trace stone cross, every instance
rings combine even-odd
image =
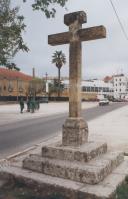
[[[82,56],[82,41],[86,41],[98,39],[107,37],[106,36],[106,29],[102,26],[93,27],[89,28],[82,29],[82,24],[87,22],[86,12],[80,11],[78,12],[70,13],[65,15],[64,18],[64,22],[68,27],[69,25],[69,32],[67,32],[51,35],[48,36],[48,44],[55,46],[55,45],[70,44],[69,53],[69,118],[68,118],[63,126],[63,135],[62,144],[65,146],[78,146],[88,141],[88,128],[87,124],[81,116],[81,70],[82,60],[81,62]]]

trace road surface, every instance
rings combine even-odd
[[[25,149],[32,146],[32,145],[36,144],[42,140],[52,136],[58,132],[61,132],[62,126],[67,116],[67,114],[63,113],[64,114],[59,114],[40,118],[17,122],[5,125],[0,126],[0,159],[17,152]],[[87,109],[83,111],[82,112],[83,117],[88,121],[89,121],[105,114],[109,112],[119,108],[125,106],[125,103],[113,103],[108,106],[99,106],[92,108]]]

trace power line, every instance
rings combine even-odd
[[[109,0],[113,9],[118,21],[122,31],[126,39],[127,40],[128,40],[128,36],[121,21],[116,9],[112,1],[113,0]]]

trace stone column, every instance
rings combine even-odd
[[[65,146],[78,146],[86,142],[87,142],[88,136],[88,127],[86,122],[82,119],[81,114],[81,66],[82,68],[81,64],[82,54],[81,56],[82,51],[81,46],[82,45],[78,35],[77,32],[78,30],[82,28],[82,23],[81,25],[77,19],[75,22],[69,25],[69,32],[70,32],[72,36],[70,39],[69,61],[69,118],[68,118],[63,126],[63,133],[62,144]]]

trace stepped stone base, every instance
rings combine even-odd
[[[125,161],[119,165],[117,169],[116,169],[107,177],[101,182],[100,183],[95,185],[91,185],[83,183],[80,183],[73,181],[61,178],[54,177],[47,175],[46,175],[39,173],[34,172],[20,168],[16,167],[7,167],[3,168],[3,171],[1,171],[0,175],[0,179],[2,174],[2,178],[13,180],[17,182],[23,183],[27,186],[31,187],[32,189],[36,189],[40,192],[40,196],[45,197],[55,193],[59,194],[63,196],[63,199],[116,199],[116,191],[117,187],[121,185],[125,180],[126,176],[128,176],[128,161]]]
[[[57,177],[72,180],[78,182],[90,184],[97,184],[100,182],[109,174],[121,163],[123,162],[124,158],[123,154],[120,152],[106,153],[107,151],[107,144],[105,143],[99,143],[89,142],[85,144],[78,147],[64,146],[60,143],[55,143],[57,144],[42,147],[42,153],[40,156],[39,154],[31,155],[23,160],[23,168],[55,177]]]
[[[64,146],[59,142],[55,143],[53,144],[47,144],[47,146],[43,145],[41,153],[37,152],[37,154],[31,154],[23,160],[22,164],[22,168],[14,164],[12,167],[4,167],[0,173],[0,178],[4,177],[5,178],[18,181],[24,183],[30,187],[34,188],[39,189],[42,197],[55,193],[60,193],[63,197],[65,199],[112,199],[116,198],[115,192],[117,187],[123,182],[128,174],[128,161],[124,161],[124,155],[120,152],[107,152],[107,143],[99,143],[89,142],[83,145],[79,146]]]
[[[66,160],[73,161],[88,162],[92,159],[103,154],[107,152],[107,145],[106,143],[96,142],[88,142],[85,144],[78,147],[62,146],[62,145],[59,141],[58,143],[47,146],[42,147],[42,157],[52,158],[53,159]]]
[[[119,164],[123,162],[124,158],[121,152],[115,153],[111,153],[103,155],[99,158],[97,158],[93,160],[86,164],[81,162],[75,161],[72,162],[64,160],[60,160],[54,159],[44,158],[38,155],[32,155],[24,160],[23,163],[23,168],[49,175],[56,177],[73,180],[79,182],[90,184],[96,184],[103,180],[106,176],[112,172]]]

